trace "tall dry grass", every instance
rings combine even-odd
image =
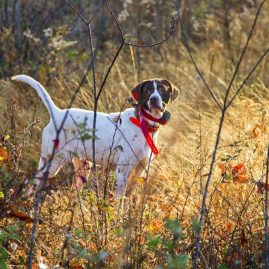
[[[71,192],[70,185],[74,172],[69,166],[51,182],[49,193],[43,200],[39,214],[41,220],[36,234],[35,266],[42,262],[50,267],[60,264],[67,268],[188,268],[193,254],[195,236],[198,229],[198,219],[204,186],[212,153],[218,122],[220,116],[192,66],[185,50],[176,37],[163,46],[162,50],[142,50],[143,66],[139,71],[142,78],[165,76],[182,90],[178,100],[169,107],[172,112],[172,119],[167,126],[161,128],[159,141],[160,155],[153,161],[149,175],[149,182],[138,179],[136,191],[131,197],[123,201],[111,197],[98,203],[90,183],[81,193]],[[201,268],[263,268],[264,201],[263,197],[266,153],[268,142],[268,60],[265,60],[234,104],[227,116],[211,184],[209,190],[204,229],[202,235]],[[1,166],[1,210],[0,228],[13,236],[2,241],[8,253],[7,263],[17,268],[25,268],[32,225],[25,216],[31,215],[32,204],[15,202],[12,194],[19,184],[34,174],[39,156],[41,131],[48,120],[48,113],[33,90],[21,85],[15,85],[7,80],[1,80],[0,93],[1,110],[0,114],[2,145],[6,147],[10,156]],[[219,26],[208,19],[207,43],[192,46],[199,65],[218,98],[222,99],[233,69],[232,58],[237,56],[244,42],[253,14],[238,14],[234,22],[232,37],[232,51],[227,51],[221,38],[211,38],[220,32]],[[137,83],[138,71],[134,56],[137,51],[126,48],[120,56],[112,72],[99,104],[99,111],[113,112],[120,109],[131,89]],[[268,43],[268,3],[267,3],[235,84],[242,82],[242,74],[246,73]],[[65,67],[61,66],[62,73],[57,80],[50,81],[47,89],[57,105],[63,108],[67,106],[77,85],[79,73],[65,75]],[[92,80],[89,76],[74,104],[75,107],[93,109]],[[108,57],[97,69],[97,82],[101,79],[110,60]],[[100,192],[105,177],[103,170],[99,169]],[[152,185],[149,195],[143,196],[144,184]],[[111,195],[113,191],[114,175],[110,173],[109,178]],[[46,84],[48,80],[42,72],[41,81]],[[8,212],[16,210],[15,218]],[[109,50],[116,51],[112,44]],[[19,220],[23,215],[26,221]],[[5,140],[7,133],[11,137]]]

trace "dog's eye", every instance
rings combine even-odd
[[[166,91],[164,87],[161,87],[158,89],[160,94],[164,94]]]
[[[145,94],[150,94],[151,93],[151,89],[149,88],[147,88],[145,92],[147,93]]]

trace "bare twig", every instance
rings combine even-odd
[[[96,72],[95,59],[95,55],[93,47],[92,33],[91,26],[92,25],[88,24],[89,37],[90,45],[90,52],[92,60],[93,65],[92,66],[93,85],[94,106],[94,115],[93,124],[93,128],[92,132],[93,132],[92,136],[93,136],[92,140],[93,162],[93,168],[94,172],[96,171],[96,167],[95,148],[95,140],[96,126],[97,108],[97,97],[96,78]]]
[[[260,57],[257,61],[255,65],[252,68],[239,87],[234,95],[227,104],[225,108],[227,110],[228,107],[233,103],[234,99],[238,96],[242,89],[245,85],[246,83],[257,68],[267,55],[269,52],[269,46]]]
[[[193,64],[199,76],[202,80],[208,91],[216,104],[219,108],[221,111],[222,109],[220,102],[211,89],[201,72],[196,63],[192,54],[190,46],[188,42],[186,34],[181,20],[180,11],[180,7],[179,0],[177,0],[176,3],[177,7],[178,19],[180,26],[181,32],[183,39],[183,43],[188,52],[188,53]]]
[[[266,169],[265,194],[265,198],[264,217],[264,232],[265,254],[264,261],[265,265],[265,269],[268,269],[269,267],[269,244],[268,225],[268,184],[269,166],[269,146],[268,144],[266,163]]]
[[[129,42],[125,42],[125,45],[129,45],[133,47],[148,48],[161,45],[166,42],[171,38],[174,31],[175,25],[175,19],[172,17],[170,29],[169,33],[163,40],[150,44],[141,44]]]
[[[239,68],[243,59],[247,48],[249,44],[249,42],[251,38],[257,22],[261,10],[265,1],[266,0],[263,0],[260,5],[256,14],[255,18],[253,22],[252,27],[248,35],[248,37],[244,47],[242,50],[240,57],[238,61],[234,72],[230,82],[226,91],[225,97],[224,100],[224,107],[226,107],[227,100],[232,86],[234,80],[237,74],[238,74]]]
[[[208,192],[209,185],[213,171],[213,169],[215,162],[218,148],[221,136],[222,129],[225,117],[225,111],[222,111],[222,113],[219,124],[216,140],[212,157],[206,183],[203,195],[202,203],[200,213],[199,226],[199,230],[198,230],[196,239],[195,244],[195,252],[193,262],[193,268],[197,269],[197,264],[200,253],[201,241],[201,237],[205,212],[206,208],[206,200]]]
[[[111,71],[111,70],[115,63],[124,45],[124,38],[123,41],[117,51],[108,69],[100,87],[100,89],[97,95],[96,99],[97,103],[103,90],[108,77]]]

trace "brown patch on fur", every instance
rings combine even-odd
[[[82,189],[83,185],[86,182],[83,182],[83,179],[87,180],[89,177],[91,169],[92,164],[89,161],[85,160],[81,160],[77,158],[73,158],[72,161],[75,171],[75,176],[72,183],[72,189]]]
[[[145,167],[147,167],[148,163],[148,158],[144,158],[133,167],[133,169],[130,174],[128,178],[126,191],[126,195],[129,196],[133,191],[137,183],[137,177],[139,177],[142,173]]]

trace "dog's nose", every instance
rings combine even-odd
[[[158,98],[155,96],[154,96],[150,98],[150,102],[153,104],[157,104],[158,102]]]

